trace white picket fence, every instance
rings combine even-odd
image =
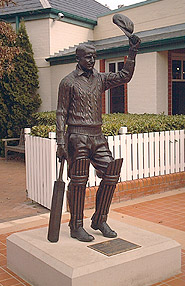
[[[124,158],[124,162],[121,170],[120,181],[132,180],[140,178],[149,177],[173,173],[185,171],[185,130],[178,130],[176,131],[155,132],[139,134],[126,134],[108,137],[109,147],[115,159],[120,158]],[[51,132],[50,134],[50,139],[32,136],[29,134],[29,130],[25,128],[25,143],[26,165],[26,176],[28,196],[29,198],[50,209],[51,203],[53,184],[56,179],[59,168],[59,164],[56,157],[56,144],[55,133]],[[88,186],[97,186],[100,182],[92,165],[90,165],[90,172]],[[63,179],[66,183],[66,190],[68,185],[67,170],[67,165],[65,162]],[[66,199],[65,197],[64,210],[66,207]]]

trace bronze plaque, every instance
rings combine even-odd
[[[124,240],[120,238],[116,238],[118,239],[115,239],[99,243],[91,245],[88,246],[88,247],[105,255],[110,256],[114,255],[141,247],[140,245],[137,245],[128,241]]]

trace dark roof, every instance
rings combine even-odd
[[[153,29],[136,33],[141,39],[141,44],[140,51],[146,51],[146,48],[151,47],[155,50],[162,50],[161,47],[172,42],[177,45],[177,41],[183,41],[185,47],[185,23],[183,24],[179,24],[171,26]],[[110,52],[115,53],[116,50],[121,52],[128,51],[128,39],[123,33],[123,36],[119,36],[100,40],[94,41],[88,41],[88,44],[92,44],[97,49],[97,54],[101,59],[101,55],[105,54],[108,50],[110,56]],[[65,49],[45,60],[52,62],[56,62],[58,60],[64,60],[68,58],[68,57],[72,59],[72,56],[75,55],[76,46]]]
[[[101,4],[94,0],[15,0],[17,4],[15,7],[12,3],[8,7],[2,8],[0,10],[0,15],[6,15],[10,14],[26,12],[31,11],[35,11],[41,9],[45,9],[50,8],[60,10],[61,12],[65,12],[85,18],[91,19],[93,20],[97,20],[97,16],[110,11],[110,9]]]
[[[14,13],[18,13],[28,11],[32,11],[40,9],[43,9],[43,5],[41,4],[40,0],[29,0],[31,1],[25,0],[16,0],[16,5],[11,4],[10,3],[8,7],[4,6],[6,7],[0,9],[0,15],[10,14]]]
[[[68,12],[72,14],[77,15],[82,17],[91,19],[96,20],[98,15],[105,13],[110,11],[110,9],[104,6],[98,2],[94,0],[49,0],[50,4],[51,4],[52,8],[60,9],[64,11],[64,12]]]

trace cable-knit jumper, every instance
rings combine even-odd
[[[60,81],[58,96],[58,104],[56,113],[57,117],[56,125],[57,129],[57,144],[65,144],[64,136],[65,132],[65,128],[66,124],[69,126],[83,126],[96,127],[102,125],[102,100],[101,96],[104,91],[117,86],[121,85],[130,81],[132,77],[134,71],[135,63],[135,53],[131,51],[126,62],[126,63],[121,71],[114,73],[111,72],[107,73],[100,73],[93,69],[93,72],[89,76],[83,71],[79,65],[77,65],[76,69]]]

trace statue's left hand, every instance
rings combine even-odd
[[[137,35],[134,34],[133,33],[129,39],[129,44],[131,49],[138,50],[139,46],[140,46],[141,40]]]
[[[65,144],[58,144],[57,149],[57,158],[58,156],[60,163],[62,159],[63,158],[67,160],[68,157],[68,153],[66,149]]]

